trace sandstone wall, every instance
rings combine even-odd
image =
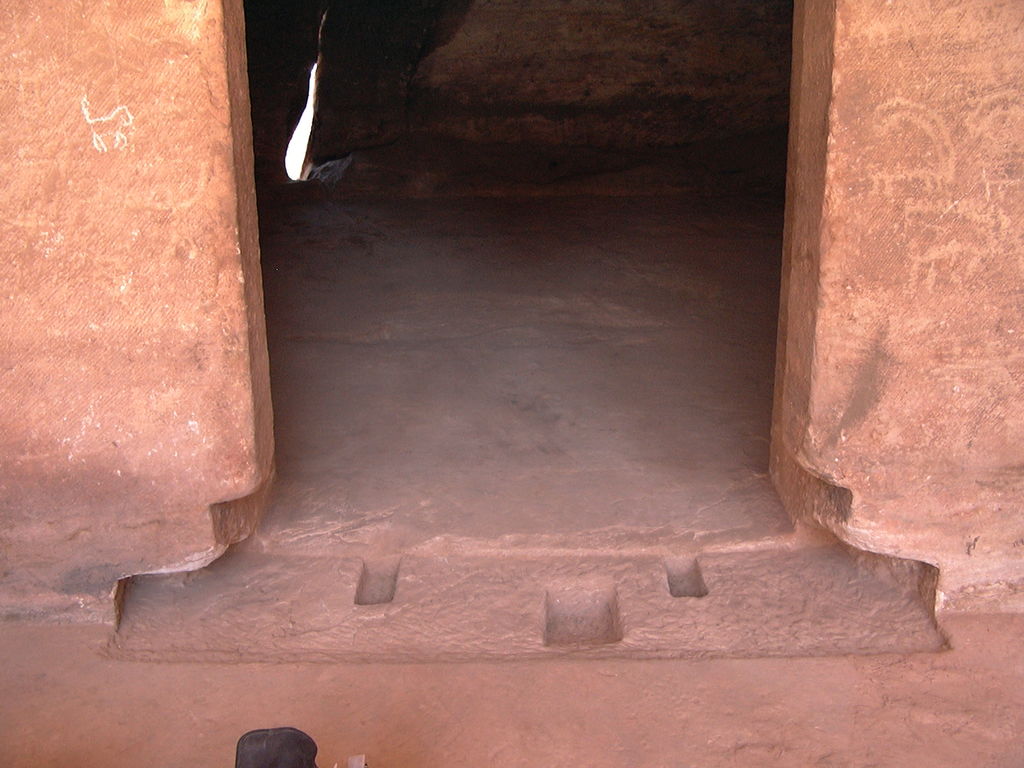
[[[1024,5],[986,0],[948,0],[922,5],[869,0],[797,3],[797,40],[779,373],[776,394],[773,472],[788,507],[822,522],[859,547],[938,564],[944,608],[1021,608],[1024,582],[1024,358],[1021,353],[1024,266],[1024,86],[1019,67],[1024,54]]]
[[[116,579],[132,573],[200,567],[252,528],[259,505],[225,503],[257,492],[270,474],[272,441],[240,0],[181,0],[69,3],[64,0],[18,0],[0,9],[0,113],[6,117],[0,136],[0,241],[5,255],[0,277],[0,588],[0,613],[106,616]]]
[[[662,146],[753,132],[787,123],[792,0],[567,0],[474,0],[455,34],[422,62],[412,88],[413,125],[470,140],[557,143],[590,146]]]
[[[311,140],[311,158],[315,164],[340,157],[353,150],[386,144],[412,129],[473,141],[632,148],[673,145],[763,131],[784,126],[787,120],[792,0],[395,0],[391,2],[325,0],[326,18],[321,39],[317,116]],[[297,119],[312,54],[309,29],[313,0],[303,0],[284,10],[276,0],[252,0],[249,11],[252,50],[261,50],[251,70],[261,89],[273,86],[277,104],[287,103],[289,129]],[[281,109],[258,97],[255,116],[259,158],[267,151],[283,158],[284,140],[262,141],[277,129],[260,125],[265,120],[280,121]],[[284,88],[271,84],[276,71]]]

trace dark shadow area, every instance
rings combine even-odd
[[[313,168],[358,153],[351,171],[365,173],[357,189],[371,188],[384,195],[437,192],[436,175],[460,192],[476,195],[479,185],[450,181],[450,176],[489,178],[495,161],[532,184],[575,173],[615,173],[647,164],[662,167],[670,190],[781,196],[785,167],[792,0],[701,0],[624,3],[482,0],[400,0],[339,2],[335,0],[247,0],[246,11],[258,176],[263,187],[281,181],[284,150],[302,109],[310,66],[319,59],[318,98],[308,157]],[[490,185],[500,187],[505,178],[500,174]],[[366,151],[397,144],[393,151]],[[543,168],[531,161],[543,156]]]
[[[790,528],[766,476],[785,164],[792,3],[754,0],[622,3],[489,0],[413,0],[283,3],[252,0],[247,5],[267,312],[273,371],[279,483],[261,534],[269,548],[392,557],[426,542],[492,542],[516,535],[524,546],[625,547],[630,542],[744,541],[779,535]],[[319,64],[316,107],[307,161],[314,182],[283,184],[280,165],[306,91],[303,79],[314,60]]]

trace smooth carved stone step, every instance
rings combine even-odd
[[[137,577],[127,589],[123,618],[110,650],[118,657],[186,661],[464,660],[577,655],[585,657],[754,657],[937,651],[945,644],[919,594],[915,580],[928,567],[913,565],[894,571],[839,548],[820,549],[701,554],[700,560],[616,556],[543,557],[506,555],[443,557],[404,556],[400,559],[308,558],[237,551],[194,574]]]

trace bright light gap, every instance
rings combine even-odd
[[[306,159],[311,131],[316,97],[316,83],[317,63],[314,63],[310,72],[307,102],[287,147],[285,159],[285,168],[290,179],[294,181],[303,179],[303,169]]]

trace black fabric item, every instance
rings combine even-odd
[[[318,747],[312,738],[300,730],[289,727],[254,730],[243,735],[237,742],[235,768],[316,768],[315,759]]]

